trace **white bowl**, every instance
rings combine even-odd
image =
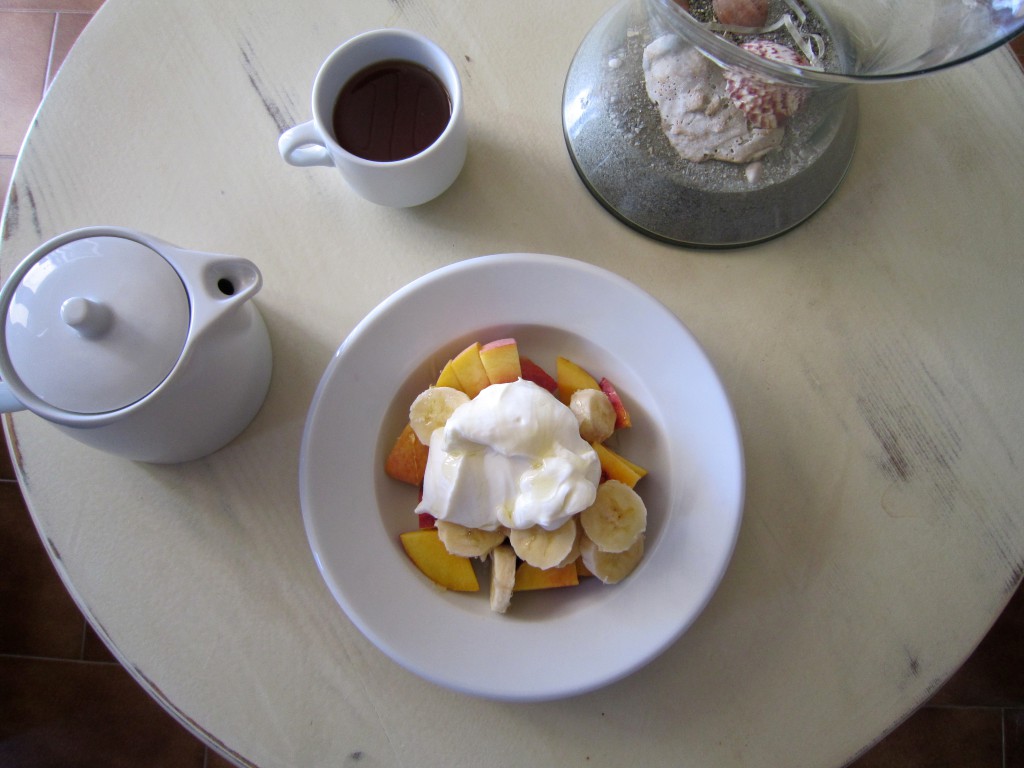
[[[716,590],[732,554],[741,521],[744,485],[742,449],[736,420],[724,390],[704,352],[681,322],[660,303],[621,276],[579,261],[535,254],[504,254],[466,260],[432,272],[388,297],[351,332],[327,367],[307,417],[300,458],[300,491],[304,523],[317,564],[336,601],[364,635],[397,663],[434,683],[469,694],[504,700],[531,701],[566,697],[598,688],[631,673],[661,653],[691,625]],[[649,511],[646,553],[638,569],[617,586],[586,579],[577,587],[515,594],[508,614],[490,612],[485,569],[479,594],[441,591],[419,572],[402,550],[398,534],[417,527],[417,490],[385,476],[384,459],[407,419],[411,399],[434,381],[444,363],[471,342],[515,336],[521,351],[554,375],[554,359],[560,354],[613,381],[631,412],[633,427],[619,432],[617,449],[650,471],[636,486]]]

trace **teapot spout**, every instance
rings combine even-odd
[[[204,333],[208,328],[252,298],[262,288],[262,274],[254,263],[244,258],[176,249],[164,255],[178,272],[189,293],[191,316],[189,336],[194,338]]]
[[[208,265],[204,281],[209,298],[216,300],[232,299],[236,301],[246,301],[259,291],[262,285],[262,276],[255,264],[248,260],[240,258],[227,258]]]

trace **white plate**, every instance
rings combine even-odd
[[[307,417],[300,458],[300,493],[305,526],[317,564],[336,600],[363,634],[398,664],[442,686],[478,696],[519,701],[552,699],[589,691],[633,672],[672,644],[696,619],[719,584],[733,550],[741,520],[744,480],[741,440],[729,401],[707,357],[679,319],[628,280],[586,263],[554,256],[507,254],[464,260],[421,277],[385,300],[352,331],[326,369]],[[486,579],[476,594],[446,592],[431,584],[405,556],[398,534],[417,527],[416,490],[388,478],[382,470],[386,455],[406,420],[412,398],[435,380],[442,365],[472,341],[482,342],[514,335],[522,352],[553,374],[556,355],[563,355],[615,383],[631,412],[633,428],[621,431],[617,449],[650,471],[637,487],[649,510],[646,554],[637,571],[614,587],[587,578],[580,587],[515,594],[508,614],[494,614],[489,610]]]

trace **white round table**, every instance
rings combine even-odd
[[[860,142],[850,173],[836,195],[809,222],[773,242],[722,254],[654,243],[617,222],[588,194],[571,165],[561,131],[561,88],[573,52],[607,3],[415,1],[107,0],[64,66],[36,119],[17,166],[3,226],[3,275],[48,237],[82,225],[130,226],[186,247],[247,256],[263,270],[265,285],[256,300],[270,326],[276,365],[268,400],[248,431],[208,459],[178,466],[133,464],[79,445],[33,415],[19,413],[6,421],[20,481],[41,537],[70,590],[94,626],[144,687],[185,724],[238,763],[257,766],[562,765],[841,766],[870,745],[927,698],[968,657],[1024,574],[1024,410],[1020,407],[1024,365],[1023,172],[1024,76],[1007,50],[918,81],[863,88]],[[670,308],[697,335],[723,378],[744,435],[748,495],[738,547],[723,583],[697,623],[659,659],[617,684],[581,697],[539,704],[498,703],[451,693],[402,670],[362,637],[333,601],[314,564],[300,516],[297,473],[300,438],[314,389],[333,351],[361,318],[392,291],[435,268],[479,254],[534,251],[582,259],[625,275]],[[444,197],[414,210],[384,210],[358,199],[328,169],[295,169],[280,160],[275,143],[282,129],[309,118],[309,89],[321,60],[344,38],[379,25],[413,28],[434,39],[454,57],[464,80],[471,139],[466,169]]]

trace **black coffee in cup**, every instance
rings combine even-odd
[[[345,83],[336,101],[333,112],[333,131],[337,143],[351,154],[373,161],[392,162],[416,155],[431,146],[443,132],[450,121],[452,108],[450,96],[440,79],[424,66],[405,60],[388,60],[373,64],[359,71]]]

